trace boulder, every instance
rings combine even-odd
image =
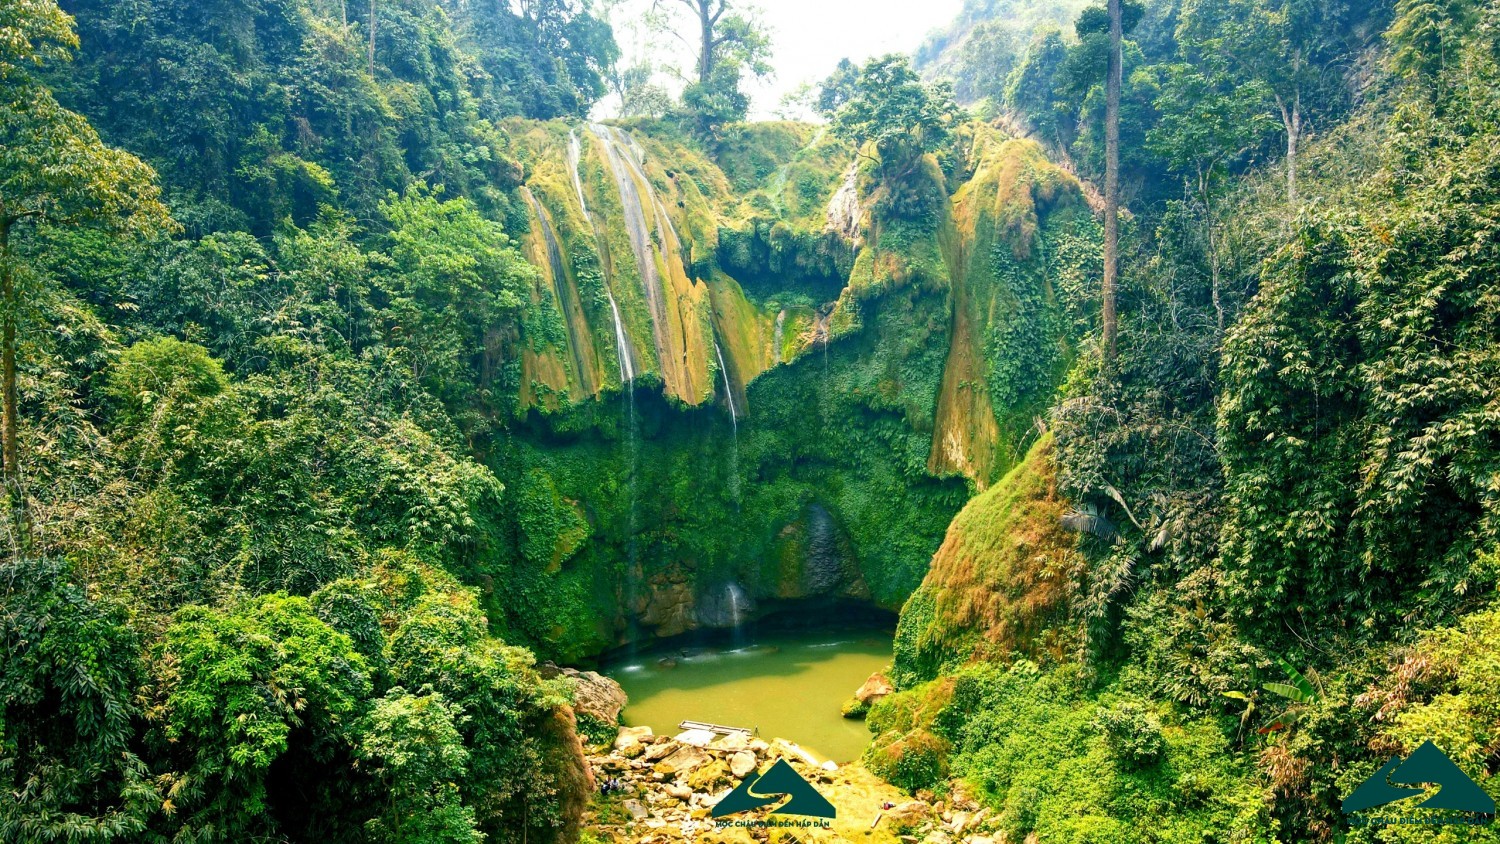
[[[690,799],[693,793],[692,789],[684,785],[677,783],[673,783],[668,785],[665,789],[667,795],[675,799],[682,801],[686,801]]]
[[[547,661],[538,667],[538,672],[545,678],[550,679],[561,676],[570,681],[575,696],[574,709],[578,714],[587,715],[609,725],[618,725],[620,714],[629,699],[623,689],[617,682],[594,671],[581,671],[571,668],[561,668]]]
[[[615,751],[627,758],[634,758],[642,753],[645,746],[644,742],[653,736],[652,728],[645,726],[639,727],[622,727],[613,745]]]
[[[710,791],[729,781],[730,777],[730,770],[724,761],[712,758],[709,763],[698,767],[687,775],[686,783],[697,791]]]
[[[639,821],[645,818],[649,815],[649,811],[639,800],[631,799],[627,799],[620,804],[631,816],[633,820]]]
[[[677,777],[695,770],[711,761],[711,757],[701,748],[689,745],[679,745],[675,752],[656,763],[653,770],[657,773],[668,776]]]
[[[648,763],[654,763],[670,755],[683,746],[672,740],[667,740],[656,743],[644,751],[641,757],[642,761]]]
[[[901,831],[913,829],[929,818],[932,814],[932,808],[930,804],[919,800],[914,800],[899,804],[886,812],[886,816],[894,829]]]
[[[757,766],[757,760],[755,754],[747,750],[741,750],[730,755],[729,760],[730,772],[737,778],[743,778],[755,770]]]
[[[745,733],[731,733],[724,736],[713,743],[712,749],[727,752],[734,752],[744,750],[750,747],[750,739]]]
[[[894,692],[894,687],[890,680],[879,672],[874,672],[855,693],[855,699],[868,707]]]

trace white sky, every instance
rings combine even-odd
[[[829,74],[841,58],[849,57],[858,63],[876,54],[913,52],[929,32],[954,20],[962,6],[962,0],[747,0],[759,8],[761,18],[772,29],[774,77],[768,83],[752,85],[752,118],[770,118],[784,95],[806,81],[816,84]],[[622,51],[626,67],[638,56],[651,49],[641,20],[653,0],[621,0],[611,16]],[[658,47],[672,54],[655,58],[656,64],[673,63],[686,70],[691,67],[692,55],[681,42],[669,36],[658,36]],[[601,118],[615,115],[617,103],[601,103]],[[684,13],[680,19],[686,21],[686,10],[674,0],[667,0]]]

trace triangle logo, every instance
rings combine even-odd
[[[836,808],[820,794],[783,759],[779,759],[763,774],[753,772],[712,808],[711,816],[717,818],[752,810],[773,804],[785,796],[792,798],[771,813],[831,819],[836,817]]]
[[[1425,742],[1405,759],[1393,757],[1343,801],[1342,808],[1346,815],[1381,806],[1425,793],[1427,783],[1440,785],[1436,794],[1412,808],[1439,809],[1493,815],[1496,811],[1496,802],[1429,740]]]

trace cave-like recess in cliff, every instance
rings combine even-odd
[[[843,600],[896,610],[918,584],[952,517],[976,489],[988,486],[1017,461],[1035,435],[1033,417],[1054,395],[1086,314],[1098,229],[1074,179],[1047,162],[1037,146],[975,123],[960,132],[961,155],[945,169],[930,158],[917,178],[936,211],[924,219],[896,218],[882,199],[884,188],[848,146],[814,125],[753,124],[710,156],[660,124],[576,125],[516,121],[508,126],[526,171],[523,205],[532,215],[521,246],[538,271],[521,331],[507,349],[510,423],[483,451],[507,486],[505,522],[518,526],[485,594],[497,625],[551,657],[576,660],[636,640],[726,625],[725,596],[739,595],[753,608],[799,599]]]

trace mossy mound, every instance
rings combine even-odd
[[[904,607],[896,639],[895,681],[903,686],[936,676],[940,671],[979,658],[1064,651],[1066,643],[1055,623],[1065,618],[1074,582],[1081,575],[1082,558],[1076,551],[1076,535],[1064,530],[1060,521],[1068,507],[1057,493],[1052,438],[1046,435],[1034,445],[1024,461],[994,487],[972,500],[954,520],[921,586]]]

